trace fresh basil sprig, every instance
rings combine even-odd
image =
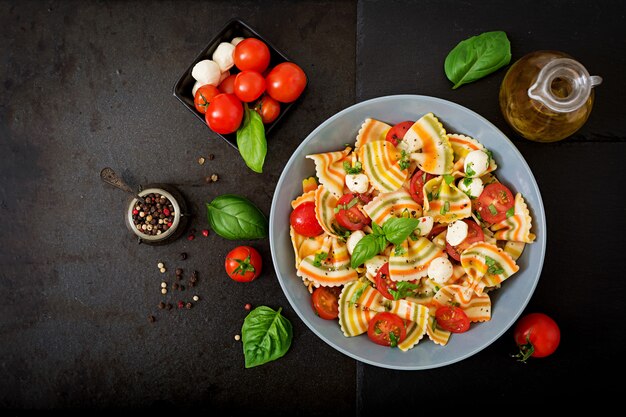
[[[232,194],[225,194],[217,197],[210,202],[206,204],[208,221],[212,229],[219,235],[230,240],[244,240],[265,238],[268,234],[268,223],[266,218],[259,208],[255,206],[252,202],[244,197]]]
[[[240,153],[247,166],[255,172],[262,173],[262,169],[267,152],[267,145],[264,126],[260,115],[255,110],[250,110],[246,104],[244,107],[244,119],[236,134],[237,144]]]
[[[360,240],[355,247],[351,259],[351,266],[355,268],[372,258],[384,250],[389,242],[399,247],[419,225],[419,219],[409,218],[398,218],[394,217],[389,219],[384,223],[382,228],[374,223],[372,225],[373,232],[367,235]]]
[[[453,90],[463,85],[477,80],[495,71],[504,66],[509,64],[511,57],[510,43],[505,32],[501,31],[484,32],[478,36],[474,36],[462,41],[454,47],[445,60],[444,67],[446,75],[451,82],[454,83]]]
[[[255,367],[280,358],[286,354],[290,347],[293,335],[292,326],[289,320],[280,314],[282,309],[281,307],[277,311],[265,306],[259,306],[250,312],[244,320],[242,328],[242,337],[245,366],[247,368]]]

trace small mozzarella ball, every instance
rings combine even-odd
[[[470,178],[466,177],[461,179],[458,183],[458,188],[466,194],[471,198],[476,198],[482,194],[484,187],[482,179],[478,178]]]
[[[234,62],[233,55],[235,47],[232,43],[222,42],[218,46],[212,56],[213,61],[219,65],[221,71],[223,72],[228,70],[234,66]]]
[[[202,86],[207,84],[201,81],[196,81],[192,89],[192,93],[193,97],[195,97],[197,90]]]
[[[221,75],[221,71],[218,64],[211,60],[204,60],[199,62],[194,66],[192,70],[192,74],[193,78],[206,84],[210,84],[216,86],[219,84],[219,80]]]
[[[467,175],[468,170],[475,173],[467,176],[474,177],[479,177],[488,170],[489,164],[489,158],[486,152],[482,150],[474,150],[465,156],[464,167],[465,172]]]
[[[439,284],[445,284],[453,274],[453,266],[451,262],[445,257],[439,257],[432,260],[428,268],[428,277],[434,281]]]
[[[351,192],[358,193],[364,193],[368,191],[369,185],[369,181],[368,177],[364,174],[360,173],[361,174],[347,174],[345,178],[345,182],[348,188]]]
[[[235,46],[239,43],[245,39],[242,37],[236,37],[232,39],[231,44]]]
[[[387,256],[377,255],[372,258],[364,262],[366,269],[367,273],[371,275],[372,277],[377,275],[378,271],[384,264],[388,262]]]
[[[221,84],[222,81],[231,75],[229,70],[226,71],[222,72],[220,78],[219,83]]]
[[[357,244],[365,235],[364,231],[358,230],[353,232],[352,233],[348,238],[346,242],[347,248],[347,250],[351,256]]]
[[[434,220],[433,217],[429,216],[419,217],[419,223],[418,227],[419,229],[419,235],[421,236],[425,236],[429,234],[432,230],[434,224]]]
[[[446,240],[450,245],[454,246],[458,245],[465,240],[468,234],[468,224],[461,220],[457,220],[449,224],[447,229]]]

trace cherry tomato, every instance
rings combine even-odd
[[[452,306],[441,306],[436,310],[435,317],[439,326],[445,330],[455,333],[461,333],[467,331],[471,325],[468,317],[460,307]]]
[[[223,93],[230,94],[234,94],[235,92],[234,88],[234,84],[237,74],[232,74],[223,80],[218,86],[219,91]]]
[[[290,224],[298,234],[308,237],[313,237],[321,234],[323,230],[318,221],[315,214],[315,202],[305,202],[297,206],[292,212],[290,216]]]
[[[197,89],[194,99],[194,103],[196,110],[203,114],[205,114],[208,107],[211,101],[216,95],[220,94],[220,92],[215,86],[211,85],[204,85]]]
[[[289,62],[285,62],[275,66],[266,77],[266,87],[269,95],[276,100],[283,103],[287,103],[295,101],[302,93],[307,83],[307,79],[303,70],[296,64]]]
[[[405,134],[408,130],[415,122],[409,121],[404,121],[393,126],[388,132],[385,139],[390,142],[395,146],[402,140]]]
[[[386,312],[380,312],[371,319],[368,326],[368,337],[375,343],[384,346],[396,347],[400,343],[406,338],[406,327],[403,320],[398,316],[392,313]]]
[[[235,65],[240,71],[251,70],[261,73],[268,67],[270,60],[270,51],[267,45],[261,40],[254,38],[247,38],[236,45],[233,55]]]
[[[460,257],[462,252],[473,243],[481,241],[484,241],[484,233],[479,225],[474,221],[467,219],[462,220],[468,225],[468,235],[459,245],[455,246],[450,245],[446,240],[446,250],[449,255],[455,260],[460,261]]]
[[[230,278],[239,282],[249,282],[255,279],[260,275],[262,268],[262,260],[258,251],[252,247],[248,246],[238,246],[229,252],[225,261],[225,269]]]
[[[440,234],[447,229],[447,225],[443,224],[435,224],[430,232],[427,236],[427,239],[431,240],[432,239]]]
[[[276,120],[280,113],[280,104],[275,100],[268,95],[264,95],[258,102],[253,109],[258,112],[261,116],[263,124],[268,124]]]
[[[374,279],[375,285],[377,290],[387,299],[394,300],[393,295],[389,291],[389,289],[396,290],[397,288],[396,283],[389,278],[389,264],[385,263],[378,271]]]
[[[516,356],[521,361],[525,361],[530,357],[540,358],[548,356],[555,352],[560,342],[560,329],[554,320],[548,316],[542,313],[530,313],[519,320],[516,325],[514,331],[514,339],[520,351]]]
[[[339,313],[338,301],[339,299],[339,292],[338,287],[319,287],[312,293],[312,304],[319,317],[326,320],[332,320],[337,318]]]
[[[512,193],[505,185],[496,182],[486,186],[476,202],[476,208],[482,219],[489,223],[497,223],[506,219],[506,212],[514,206],[514,198]]]
[[[260,97],[265,90],[265,80],[258,71],[246,70],[236,75],[234,86],[235,95],[244,102],[251,102]]]
[[[241,101],[233,94],[219,94],[213,98],[207,109],[205,117],[208,126],[215,132],[221,134],[227,134],[235,132],[238,128],[240,126],[243,115],[243,107]]]
[[[360,194],[349,193],[343,195],[338,201],[336,206],[339,210],[335,214],[335,218],[339,225],[349,230],[354,231],[362,229],[365,226],[371,223],[371,219],[360,211],[357,205],[365,203]]]
[[[423,190],[424,184],[436,176],[426,173],[418,169],[413,175],[410,181],[410,187],[409,192],[414,201],[423,206],[424,204],[424,195]]]

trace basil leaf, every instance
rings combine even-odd
[[[322,262],[326,260],[328,257],[328,253],[326,252],[320,252],[316,254],[314,258],[313,265],[317,267],[321,267],[322,266]]]
[[[265,306],[259,306],[250,312],[244,320],[242,328],[242,338],[245,363],[245,367],[249,368],[264,364],[284,356],[290,347],[293,335],[291,322],[280,314],[282,307],[277,311]]]
[[[395,245],[400,246],[408,237],[419,225],[419,219],[409,218],[389,218],[383,225],[383,229],[386,239]]]
[[[443,178],[447,185],[449,185],[454,181],[455,177],[449,174],[445,174],[444,173]]]
[[[236,134],[237,146],[242,157],[247,166],[255,172],[262,173],[262,169],[267,152],[267,145],[264,126],[260,115],[255,111],[249,109],[246,104],[244,107],[244,119]]]
[[[351,259],[351,264],[352,268],[356,268],[368,260],[379,254],[386,246],[386,241],[383,236],[372,234],[368,234],[358,242],[353,251]]]
[[[216,197],[212,202],[206,204],[208,221],[212,229],[219,235],[230,240],[245,240],[265,238],[268,234],[268,223],[266,218],[262,212],[249,200],[240,196],[231,194],[227,194]]]
[[[445,59],[444,68],[446,75],[450,81],[454,83],[453,90],[464,84],[472,82],[492,73],[502,67],[509,64],[511,57],[510,43],[504,31],[493,31],[474,36],[462,41],[454,47]]]

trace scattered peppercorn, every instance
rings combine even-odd
[[[175,274],[178,276],[181,276],[183,272],[183,269],[182,268],[178,268],[175,270]]]
[[[216,175],[215,173],[211,175],[211,179],[213,182],[217,182],[219,178],[217,174]]]
[[[159,269],[164,268],[164,263],[160,262],[157,264],[157,266]]]
[[[167,283],[166,282],[162,282],[161,284],[161,288],[165,288],[167,287]]]
[[[194,295],[193,298],[193,300],[197,302],[199,299],[200,298],[196,295]]]
[[[238,341],[241,339],[241,336],[237,334],[237,335],[234,336],[234,338],[237,342]]]
[[[202,165],[205,163],[205,159],[204,157],[200,157],[199,159],[198,157],[198,162],[201,166]]]
[[[172,289],[177,290],[179,289],[179,285],[177,282],[173,283],[172,288]]]
[[[167,290],[166,288],[162,288],[161,291],[161,292],[163,295],[167,294]]]
[[[185,306],[187,309],[191,309],[193,305],[191,302],[187,302]]]
[[[209,154],[208,157],[209,160],[213,160],[215,158],[214,154]]]
[[[202,232],[201,232],[203,236],[208,237],[209,235],[209,230],[207,229],[203,229]]]
[[[164,309],[166,306],[166,304],[165,303],[161,301],[158,305],[159,310],[160,309]]]
[[[180,254],[180,259],[182,260],[186,260],[188,256],[187,253],[183,252],[181,253]]]
[[[180,286],[179,284],[179,289],[180,291],[184,291],[185,290],[185,286],[181,284]]]
[[[160,272],[163,273],[167,272],[166,271],[166,268],[162,267],[161,269],[160,267]]]
[[[244,307],[245,310],[250,311],[252,307],[250,303],[246,303]]]
[[[195,239],[195,235],[191,234],[187,236],[187,240],[191,241]]]
[[[166,309],[169,310],[171,310],[173,307],[171,303],[167,303],[166,305]]]
[[[184,302],[181,300],[179,300],[177,304],[179,309],[182,309],[184,306]]]
[[[154,323],[156,320],[156,319],[153,315],[149,315],[151,316],[148,316],[148,320],[150,323]]]

